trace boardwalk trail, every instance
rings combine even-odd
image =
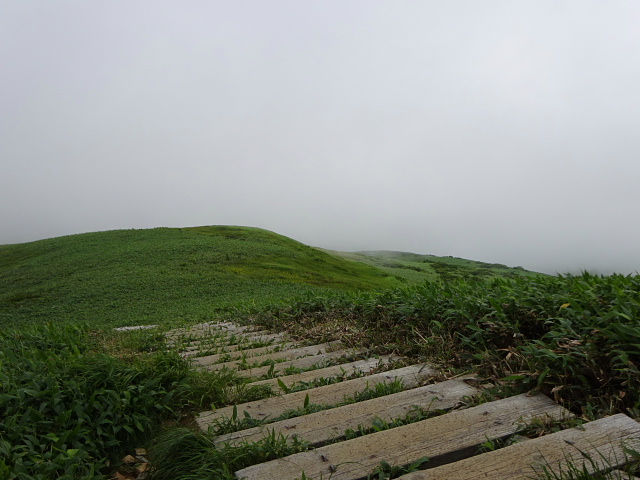
[[[308,451],[249,467],[234,473],[238,479],[257,480],[323,479],[342,480],[365,479],[382,466],[414,467],[399,479],[445,479],[521,480],[536,478],[543,469],[557,472],[569,463],[592,472],[622,469],[630,459],[630,450],[640,450],[640,424],[625,415],[616,415],[532,439],[522,434],[531,431],[531,425],[551,419],[570,419],[571,413],[543,395],[520,395],[480,404],[472,399],[483,389],[470,377],[436,382],[437,370],[428,364],[405,365],[400,358],[390,356],[368,358],[362,351],[346,348],[339,342],[309,345],[289,339],[285,334],[263,331],[222,321],[169,332],[168,342],[174,344],[201,369],[237,369],[242,376],[254,379],[253,385],[268,385],[276,395],[260,400],[199,413],[197,425],[205,431],[215,422],[226,419],[250,417],[260,421],[260,425],[216,437],[215,443],[254,442],[274,433],[285,435],[290,441],[303,440],[313,447]],[[395,392],[349,404],[345,400],[393,381]],[[383,430],[379,426],[413,416],[418,421]],[[320,411],[287,418],[296,409],[303,413],[304,406],[323,406]],[[257,348],[244,348],[258,341],[270,344]],[[326,385],[303,389],[320,381]],[[620,472],[615,478],[630,478]]]

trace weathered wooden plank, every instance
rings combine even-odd
[[[261,334],[257,336],[249,336],[245,337],[241,336],[222,336],[198,341],[190,342],[190,346],[184,347],[181,353],[185,357],[198,355],[199,351],[205,351],[211,349],[216,349],[218,354],[227,351],[234,351],[240,349],[246,348],[250,345],[258,342],[268,344],[273,344],[285,341],[286,337],[282,334]]]
[[[570,462],[582,470],[583,465],[590,472],[604,468],[617,468],[625,464],[629,459],[629,455],[624,450],[623,445],[637,450],[640,449],[640,424],[623,414],[619,414],[588,423],[579,428],[573,428],[517,444],[458,462],[402,476],[401,480],[528,480],[537,476],[544,466],[557,473]],[[593,464],[584,456],[586,455],[593,459]]]
[[[212,339],[219,340],[233,340],[242,339],[248,336],[263,335],[270,335],[271,333],[266,330],[254,330],[256,331],[244,332],[241,331],[237,332],[228,332],[226,331],[212,332],[210,336],[200,337],[197,338],[188,342],[191,346],[197,346],[204,343],[209,343]],[[234,340],[232,343],[236,343]]]
[[[335,342],[289,349],[277,352],[260,355],[247,359],[247,364],[259,364],[266,361],[271,360],[275,361],[280,360],[290,360],[301,357],[317,355],[340,348],[340,342]],[[241,363],[238,359],[231,361],[203,366],[209,370],[217,370],[225,368],[238,369]],[[251,370],[250,368],[244,369],[241,370]]]
[[[198,366],[205,366],[215,364],[221,360],[226,358],[225,363],[236,363],[236,359],[247,358],[250,363],[252,357],[257,357],[272,353],[276,350],[284,351],[285,350],[289,351],[296,347],[300,347],[300,343],[289,342],[285,343],[275,344],[267,346],[233,351],[198,357],[192,359],[193,363]]]
[[[280,333],[271,333],[266,330],[257,330],[247,333],[238,333],[233,335],[236,339],[240,340],[240,343],[259,341],[281,341],[287,338],[286,334]]]
[[[217,353],[233,352],[243,347],[241,344],[230,345],[222,344],[215,344],[212,342],[210,343],[204,343],[200,345],[188,347],[182,350],[179,354],[183,357],[193,357],[198,355],[204,351],[214,351]]]
[[[248,343],[255,339],[266,336],[273,336],[274,339],[279,340],[285,338],[284,334],[273,334],[264,330],[253,333],[234,333],[218,332],[193,336],[188,335],[180,336],[166,340],[166,344],[170,346],[175,346],[183,348],[196,347],[204,345],[210,345],[213,343],[223,345],[230,345],[240,343]]]
[[[196,420],[200,428],[206,431],[211,423],[216,419],[231,418],[235,407],[240,418],[245,417],[245,412],[255,419],[265,419],[274,418],[288,410],[302,408],[308,395],[309,404],[336,405],[343,401],[345,397],[349,396],[380,383],[388,383],[397,379],[402,381],[406,388],[410,388],[420,385],[436,372],[429,365],[414,365],[402,368],[317,388],[264,399],[239,405],[226,407],[199,414]]]
[[[249,332],[215,332],[208,334],[204,334],[193,337],[187,335],[179,336],[174,339],[167,340],[167,344],[172,345],[180,344],[181,345],[187,345],[194,347],[215,342],[223,344],[232,344],[249,342],[264,337],[270,337],[276,340],[285,339],[285,335],[281,333],[273,334],[265,330],[257,330]]]
[[[381,356],[383,357],[356,361],[327,367],[290,375],[274,378],[256,381],[248,384],[252,386],[267,385],[272,387],[273,391],[281,392],[283,383],[288,390],[297,384],[308,383],[320,379],[327,379],[343,375],[358,374],[368,374],[374,369],[389,364],[393,357],[391,356]]]
[[[425,456],[429,456],[432,464],[452,461],[472,455],[482,443],[489,439],[501,438],[520,431],[530,418],[548,415],[558,418],[568,414],[565,410],[543,395],[533,396],[520,395],[515,397],[488,403],[475,407],[450,413],[416,423],[338,443],[246,468],[235,473],[238,479],[255,480],[281,480],[298,478],[304,473],[310,479],[354,480],[365,478],[384,460],[392,465],[407,465]],[[476,467],[469,466],[467,473]]]
[[[356,431],[360,427],[369,428],[378,420],[389,421],[407,416],[417,407],[430,411],[434,411],[452,408],[465,397],[476,394],[479,390],[460,379],[454,379],[409,390],[394,394],[307,415],[281,421],[220,436],[215,440],[215,444],[232,443],[243,441],[257,441],[275,432],[293,439],[297,437],[315,446],[324,444],[331,440],[344,438],[345,431],[349,429]]]
[[[217,320],[212,322],[206,322],[193,325],[172,330],[174,332],[197,331],[210,331],[214,330],[229,331],[243,330],[248,328],[252,328],[251,326],[239,325],[231,322],[225,321],[218,322]]]
[[[279,338],[285,337],[285,333],[274,334],[271,332],[251,326],[243,326],[233,330],[227,329],[204,328],[192,330],[186,329],[183,331],[173,331],[165,334],[167,344],[171,345],[180,344],[185,344],[196,345],[209,342],[215,338],[223,338],[230,339],[229,342],[234,343],[241,339],[250,339],[268,335],[273,335]]]
[[[293,367],[303,369],[325,364],[328,362],[346,357],[358,355],[362,352],[354,349],[348,349],[344,350],[338,350],[311,356],[299,358],[287,361],[279,362],[272,366],[258,367],[238,371],[238,377],[248,377],[259,378],[268,374],[279,375],[283,375],[286,369]]]
[[[169,339],[182,338],[188,337],[191,338],[196,338],[215,334],[216,333],[233,333],[248,332],[253,330],[257,330],[257,328],[253,326],[226,326],[221,324],[209,323],[206,323],[180,328],[172,330],[166,333],[165,337]]]
[[[190,346],[196,346],[203,343],[209,343],[213,342],[228,343],[229,334],[222,332],[210,333],[205,337],[198,337],[198,339],[193,339],[185,334],[171,336],[166,339],[165,343],[170,346],[178,346],[184,348]]]

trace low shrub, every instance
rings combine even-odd
[[[340,318],[354,326],[374,346],[386,346],[390,350],[401,348],[402,353],[424,356],[463,368],[475,368],[488,375],[520,386],[522,390],[534,388],[541,389],[581,414],[593,417],[619,412],[640,416],[640,371],[640,277],[616,275],[600,276],[585,273],[578,276],[540,277],[505,279],[439,281],[381,292],[333,296],[328,298],[304,298],[288,307],[274,309],[258,319],[268,325],[302,326],[308,329],[311,324]]]
[[[126,446],[131,446],[147,437],[162,419],[172,417],[176,387],[184,378],[186,370],[180,368],[179,357],[166,353],[155,355],[143,362],[128,362],[93,350],[87,326],[71,325],[56,326],[50,324],[28,329],[22,328],[20,332],[0,332],[0,459],[0,478],[41,479],[102,479]]]

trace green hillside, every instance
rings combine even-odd
[[[194,414],[214,407],[258,399],[266,393],[247,385],[247,379],[225,371],[196,369],[174,349],[166,347],[164,332],[181,324],[223,319],[232,313],[240,324],[250,311],[254,324],[301,337],[344,338],[358,347],[381,354],[400,352],[412,360],[428,360],[452,376],[472,372],[488,386],[482,398],[499,398],[538,389],[562,403],[583,419],[595,419],[618,412],[640,419],[640,276],[544,276],[516,268],[455,258],[387,251],[350,253],[323,251],[255,227],[214,227],[113,231],[69,236],[16,245],[0,246],[0,413],[0,478],[78,478],[96,480],[111,478],[125,452],[141,446],[155,448],[154,457],[178,469],[180,474],[160,478],[204,478],[197,469],[202,447],[217,454],[216,477],[231,480],[237,460],[246,465],[288,455],[274,435],[267,442],[218,451],[206,436],[180,427],[189,426]],[[160,323],[162,328],[119,333],[108,327]],[[172,448],[162,450],[151,440],[175,438]]]
[[[447,281],[459,279],[475,279],[501,277],[513,278],[526,277],[534,277],[542,274],[525,270],[521,267],[510,267],[500,264],[482,262],[453,257],[441,257],[433,255],[424,255],[406,252],[388,251],[366,251],[364,252],[330,252],[346,259],[358,261],[375,267],[393,276],[400,281],[406,284],[417,284],[426,281],[435,281],[439,279]]]
[[[21,244],[0,246],[0,324],[14,325],[22,322],[72,320],[88,321],[95,325],[132,325],[180,320],[193,321],[208,319],[220,311],[283,301],[310,288],[319,293],[329,290],[371,290],[392,287],[398,282],[395,278],[369,265],[341,259],[283,236],[257,228],[214,226],[175,229],[121,230],[68,236]]]

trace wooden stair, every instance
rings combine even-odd
[[[341,347],[339,342],[332,343],[328,343],[295,348],[291,343],[285,343],[280,345],[282,350],[266,353],[267,351],[272,350],[277,346],[252,349],[245,351],[240,350],[231,353],[236,356],[236,360],[230,360],[222,363],[208,362],[208,357],[199,357],[193,360],[210,370],[216,370],[224,368],[245,369],[250,369],[254,366],[261,366],[266,362],[272,361],[273,362],[291,360],[326,353],[337,350]],[[248,358],[241,358],[243,353],[248,353]],[[218,357],[217,354],[212,357]]]
[[[299,385],[301,386],[321,379],[337,379],[341,377],[363,374],[367,374],[374,370],[385,366],[392,362],[395,357],[389,356],[382,356],[379,358],[373,358],[340,364],[289,375],[251,382],[249,385],[254,386],[269,386],[280,393],[285,393]]]
[[[218,443],[244,441],[256,441],[273,433],[287,435],[292,440],[296,438],[303,440],[314,446],[319,446],[345,437],[345,431],[373,427],[376,422],[390,422],[395,419],[409,416],[419,408],[429,411],[448,410],[460,404],[464,398],[478,393],[478,389],[458,378],[436,384],[428,385],[390,395],[293,418],[220,436],[214,441]]]
[[[196,420],[199,426],[205,431],[214,420],[232,417],[234,410],[241,418],[247,416],[260,420],[267,420],[275,418],[288,411],[302,408],[305,404],[320,405],[337,405],[348,397],[363,391],[369,387],[384,383],[389,383],[399,380],[408,388],[418,386],[423,381],[434,375],[435,371],[426,365],[420,364],[358,378],[338,383],[268,398],[243,404],[225,407],[211,411],[201,413]]]
[[[620,471],[640,448],[640,424],[625,415],[616,415],[532,439],[516,435],[529,429],[531,424],[571,418],[571,413],[542,394],[529,396],[525,394],[479,404],[469,399],[482,391],[472,378],[457,378],[434,383],[437,368],[423,364],[397,368],[398,357],[367,358],[362,351],[345,348],[338,342],[302,347],[285,335],[226,323],[206,325],[173,333],[169,337],[199,368],[214,369],[231,368],[254,380],[250,385],[271,387],[277,396],[200,413],[195,421],[203,431],[224,419],[250,417],[259,422],[258,426],[219,436],[212,441],[218,446],[258,441],[270,436],[280,436],[288,441],[305,442],[310,446],[308,451],[250,466],[234,473],[238,480],[291,480],[303,478],[311,480],[364,480],[382,464],[405,467],[412,464],[421,469],[398,477],[404,480],[512,480],[537,479],[544,470],[557,473],[570,465],[593,473],[615,471],[618,479],[635,479]],[[356,394],[396,380],[402,381],[403,391],[354,403],[346,401]],[[244,348],[239,338],[248,343],[253,338],[267,338],[272,344],[264,347]],[[322,379],[331,379],[337,383],[291,392]],[[213,344],[219,353],[198,357],[198,348],[211,348]],[[321,405],[323,410],[305,414],[304,406]],[[404,419],[402,426],[387,428],[395,419]],[[300,415],[292,418],[278,419],[294,410]],[[224,338],[233,339],[235,346],[225,346]],[[213,340],[207,342],[207,331]]]
[[[442,415],[419,422],[330,445],[246,468],[236,473],[237,477],[249,480],[272,480],[298,477],[303,472],[312,479],[331,476],[332,480],[353,480],[366,478],[383,460],[394,465],[407,465],[422,457],[429,456],[429,465],[438,465],[455,461],[473,455],[485,441],[504,438],[521,430],[532,418],[548,416],[559,418],[566,414],[564,409],[544,396],[529,397],[521,395]]]
[[[534,478],[536,474],[546,468],[557,473],[569,463],[577,465],[580,470],[584,467],[591,473],[622,467],[631,459],[625,448],[640,450],[640,424],[621,413],[613,416],[587,423],[581,427],[568,429],[454,463],[419,472],[412,473],[399,477],[403,480],[458,480],[503,479],[522,480]]]

